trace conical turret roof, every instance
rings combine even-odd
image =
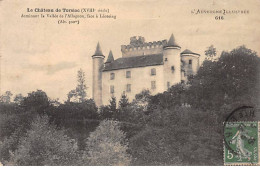
[[[101,49],[99,42],[98,43],[96,49],[96,50],[93,56],[104,56]]]
[[[107,61],[106,62],[106,63],[110,63],[114,61],[114,59],[112,51],[110,50]]]
[[[173,34],[172,34],[166,46],[167,47],[180,47],[176,42]]]
[[[181,54],[192,54],[194,53],[190,50],[189,49],[185,49],[182,53],[181,51]]]
[[[195,53],[188,49],[186,49],[182,52],[180,53],[183,54],[189,54],[200,55],[196,53]]]

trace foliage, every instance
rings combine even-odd
[[[74,99],[74,101],[77,102],[84,102],[86,100],[87,94],[86,92],[87,88],[85,82],[86,84],[85,79],[85,74],[81,68],[78,72],[77,77],[77,82],[78,82],[77,86],[75,90],[71,90],[68,94],[68,102],[70,102],[73,97]]]
[[[147,111],[149,103],[151,100],[151,94],[149,90],[143,90],[138,94],[136,94],[135,99],[133,101],[134,104],[139,108],[143,109],[143,111]]]
[[[258,92],[256,89],[258,68],[260,65],[260,58],[256,54],[256,53],[242,46],[235,49],[230,52],[222,52],[221,56],[218,62],[213,62],[205,61],[202,66],[199,70],[196,76],[190,79],[190,87],[187,92],[187,102],[194,107],[204,109],[218,109],[223,105],[241,101],[252,105],[254,101],[257,96]],[[243,99],[246,95],[249,100]]]
[[[0,102],[5,103],[10,103],[11,101],[12,95],[13,95],[10,91],[6,91],[3,95],[0,96]]]
[[[21,142],[17,150],[16,150],[12,159],[12,163],[16,165],[73,165],[77,164],[77,145],[75,140],[71,139],[65,135],[63,130],[59,130],[53,125],[49,124],[47,116],[38,117],[32,122],[32,128],[27,132],[26,136],[21,139]]]
[[[22,102],[21,103],[21,107],[26,111],[34,111],[40,114],[44,114],[49,106],[50,106],[50,102],[48,97],[46,93],[45,92],[41,90],[37,90],[30,93],[28,93],[28,96],[23,98]]]
[[[77,139],[79,146],[80,149],[83,149],[85,147],[85,143],[84,139],[87,137],[90,132],[95,130],[99,123],[99,117],[97,108],[93,100],[92,99],[81,102],[83,103],[67,102],[65,104],[61,104],[57,107],[53,107],[49,109],[48,110],[47,112],[52,122],[54,122],[58,127],[62,127],[66,129],[66,133],[71,137]]]
[[[210,58],[214,58],[216,55],[216,47],[215,49],[213,45],[212,45],[210,46],[209,46],[205,52],[205,55]]]
[[[116,98],[114,97],[112,97],[110,101],[110,103],[109,107],[110,111],[115,112],[117,110],[116,103]]]
[[[120,100],[119,101],[119,108],[122,109],[126,108],[129,104],[130,106],[129,100],[126,94],[124,93],[123,93]]]
[[[164,109],[168,109],[171,107],[176,106],[180,106],[184,103],[185,95],[185,88],[183,84],[180,83],[173,86],[167,91],[163,93],[160,93],[156,95],[155,96],[150,98],[150,101],[148,105],[148,110],[150,111],[157,108],[158,107],[160,107]]]
[[[100,113],[99,114],[101,119],[116,119],[116,117],[118,110],[116,106],[116,99],[115,97],[111,97],[110,102],[109,100],[110,104],[106,106],[102,106],[100,109]]]
[[[139,132],[142,128],[142,127],[145,123],[144,114],[144,108],[134,101],[133,102],[128,104],[126,107],[122,108],[116,108],[116,99],[112,97],[110,101],[110,104],[106,106],[102,106],[100,109],[100,119],[104,119],[102,120],[108,119],[112,120],[119,121],[121,122],[119,126],[120,126],[120,129],[126,133],[126,137],[129,138]]]
[[[130,156],[127,152],[128,144],[125,138],[125,135],[119,128],[118,122],[110,120],[105,120],[100,123],[100,124],[96,129],[95,131],[91,133],[87,141],[87,155],[86,155],[89,161],[90,165],[129,165],[131,160]]]
[[[8,162],[9,161],[11,157],[11,153],[9,152],[14,152],[17,148],[20,140],[23,135],[20,134],[23,133],[18,130],[15,130],[11,135],[10,137],[4,137],[4,139],[0,141],[1,142],[0,147],[0,161],[4,163],[4,164]]]
[[[16,104],[12,103],[7,104],[5,103],[0,103],[0,116],[1,114],[0,123],[0,141],[2,142],[2,146],[0,149],[0,160],[4,161],[8,161],[10,157],[9,151],[13,151],[17,148],[20,138],[23,137],[26,131],[29,127],[32,120],[35,114],[29,111],[28,112],[24,112],[24,111],[21,107]]]
[[[221,164],[222,150],[222,121],[215,114],[215,112],[206,112],[195,110],[191,108],[177,107],[170,110],[154,111],[149,114],[147,121],[148,124],[136,135],[130,138],[129,142],[130,142],[129,146],[130,152],[133,158],[133,165],[214,165]],[[207,160],[210,155],[212,160]]]
[[[15,103],[19,105],[21,104],[24,98],[22,95],[23,94],[17,94],[14,98],[14,103]]]

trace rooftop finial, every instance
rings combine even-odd
[[[99,42],[98,43],[96,49],[96,50],[93,56],[104,56],[101,49]]]
[[[110,50],[107,61],[106,62],[106,63],[110,63],[114,61],[114,59],[112,51]]]

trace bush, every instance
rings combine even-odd
[[[14,165],[32,165],[36,166],[41,165],[77,165],[78,160],[77,155],[77,144],[75,140],[71,139],[65,135],[63,130],[58,130],[53,124],[49,124],[49,120],[47,116],[38,117],[32,122],[32,128],[27,132],[26,136],[22,138],[17,150],[14,153],[14,155],[11,161]]]
[[[107,165],[111,166],[118,165],[129,165],[131,160],[130,156],[127,152],[128,144],[125,138],[125,134],[119,129],[118,122],[110,120],[105,120],[100,123],[100,124],[96,129],[95,131],[91,133],[87,141],[87,152],[85,157],[88,158],[84,160],[88,160],[90,165]]]

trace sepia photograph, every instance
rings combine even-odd
[[[58,0],[0,0],[0,166],[255,166],[260,165],[260,10],[260,0],[125,0],[76,0],[72,1]]]

